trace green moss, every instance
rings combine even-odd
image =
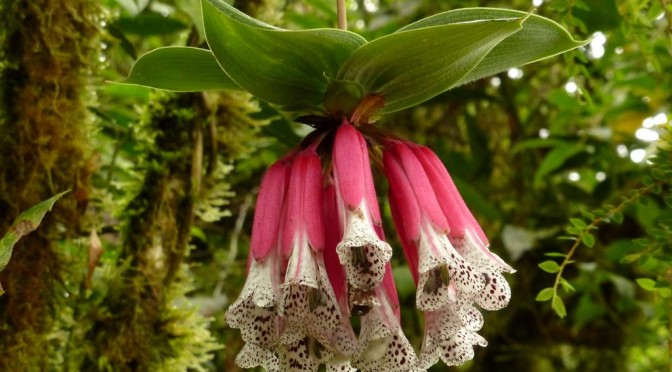
[[[94,167],[88,139],[93,120],[86,107],[92,103],[91,78],[98,67],[100,10],[97,2],[88,0],[13,0],[2,4],[2,69],[0,103],[0,208],[0,230],[4,229],[20,211],[66,189],[74,189],[72,193],[62,200],[38,230],[20,242],[11,261],[0,277],[7,294],[0,299],[0,370],[39,370],[46,366],[52,346],[49,337],[61,305],[58,299],[63,294],[59,285],[63,279],[63,265],[54,243],[78,232],[88,200],[91,173]]]
[[[92,340],[93,350],[84,362],[84,368],[99,368],[105,370],[171,370],[202,369],[201,365],[210,358],[210,352],[217,347],[208,330],[206,321],[185,296],[191,289],[189,270],[184,261],[188,253],[194,209],[194,178],[200,178],[201,166],[197,152],[202,148],[198,142],[206,111],[200,110],[202,99],[198,94],[177,95],[158,93],[153,96],[142,120],[133,130],[138,144],[137,152],[144,154],[139,161],[137,171],[143,171],[143,180],[138,192],[120,216],[126,221],[123,240],[117,260],[117,267],[122,280],[111,285],[100,307],[105,309],[105,317],[95,313],[88,314],[94,321],[86,340]]]

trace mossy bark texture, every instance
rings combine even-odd
[[[0,275],[0,282],[7,293],[0,298],[0,370],[17,371],[48,370],[49,340],[54,318],[59,314],[59,282],[63,268],[55,242],[78,233],[89,194],[91,173],[94,167],[88,137],[92,127],[92,118],[86,107],[92,101],[91,80],[98,65],[100,10],[96,0],[7,0],[1,6],[0,17],[2,22],[0,64],[2,71],[0,113],[0,231],[4,231],[21,211],[64,190],[72,190],[43,222],[38,230],[20,241],[8,266]]]

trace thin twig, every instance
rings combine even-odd
[[[221,294],[223,286],[237,255],[238,249],[238,240],[241,233],[249,210],[253,202],[254,192],[247,194],[239,209],[239,213],[231,237],[228,255],[225,265],[225,269],[220,273],[220,277],[214,291],[215,297]]]
[[[337,4],[338,24],[338,28],[342,30],[347,30],[347,16],[346,11],[345,0],[337,0]]]
[[[649,186],[642,188],[635,194],[629,198],[624,200],[618,205],[605,213],[604,215],[597,218],[584,228],[578,236],[561,264],[559,269],[556,275],[553,287],[553,293],[552,302],[558,294],[558,289],[565,267],[573,262],[572,258],[576,250],[581,244],[585,235],[590,233],[591,230],[596,229],[598,225],[610,216],[620,212],[623,208],[647,194],[657,186],[658,186],[663,182],[657,181]]]

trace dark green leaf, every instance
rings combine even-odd
[[[560,270],[560,266],[554,261],[548,260],[543,262],[538,265],[543,271],[550,273],[556,273]]]
[[[145,37],[156,35],[163,35],[172,33],[186,29],[187,25],[176,19],[166,17],[156,13],[150,12],[133,17],[121,17],[113,24],[125,34],[133,34]]]
[[[610,217],[615,223],[619,224],[623,222],[624,218],[623,213],[619,212],[615,212],[617,213],[613,213]]]
[[[553,21],[537,15],[530,15],[523,25],[522,30],[501,42],[471,71],[459,80],[456,85],[459,85],[504,71],[510,68],[526,64],[550,57],[587,44],[588,41],[577,41],[561,26]],[[472,21],[526,17],[527,13],[513,10],[490,8],[465,8],[441,13],[416,22],[403,28],[398,31],[405,31],[425,27]]]
[[[583,146],[565,143],[556,147],[548,153],[540,165],[534,177],[534,183],[536,186],[540,186],[544,178],[562,166],[570,158],[582,151]]]
[[[7,232],[0,240],[0,272],[4,269],[10,260],[13,248],[20,238],[35,230],[41,222],[44,216],[62,196],[69,192],[69,190],[52,197],[34,206],[20,214],[14,221]]]
[[[582,210],[581,212],[582,216],[583,216],[589,220],[595,220],[595,215],[592,213],[585,210]]]
[[[401,299],[408,298],[413,296],[415,292],[415,285],[409,267],[405,265],[401,266],[394,267],[393,272],[394,280],[397,286],[397,290]]]
[[[278,117],[269,124],[263,127],[262,132],[264,135],[276,138],[277,140],[285,145],[289,148],[291,148],[301,141],[301,137],[296,134],[292,129],[290,124],[287,120],[282,117]]]
[[[146,8],[150,0],[116,0],[116,3],[121,6],[124,10],[134,16],[138,14]]]
[[[554,147],[562,144],[566,142],[561,140],[549,139],[542,139],[536,138],[538,139],[530,139],[518,142],[511,150],[512,153],[516,153],[525,150],[543,148],[550,147]]]
[[[672,208],[672,195],[668,195],[664,197],[664,201],[669,208]]]
[[[281,30],[252,19],[220,0],[202,0],[205,32],[207,41],[218,62],[233,81],[246,90],[263,100],[292,108],[303,108],[322,103],[327,87],[329,78],[334,78],[343,62],[358,48],[367,42],[360,36],[350,32],[334,29],[320,29],[297,31]]]
[[[132,43],[128,39],[124,33],[113,24],[107,26],[107,30],[110,35],[119,40],[120,45],[122,49],[128,53],[133,59],[137,59],[137,55],[134,47]]]
[[[198,91],[213,89],[240,89],[221,68],[210,51],[205,49],[182,47],[164,47],[153,50],[139,58],[133,66],[127,79],[120,83],[144,86],[160,89],[183,92]]]
[[[347,60],[338,73],[338,79],[354,81],[362,85],[366,94],[379,94],[385,98],[386,105],[381,109],[381,113],[394,112],[423,102],[453,87],[483,59],[493,47],[510,35],[521,29],[522,17],[504,20],[451,24],[410,30],[381,37],[361,47]]]
[[[470,182],[468,182],[457,176],[453,176],[452,178],[461,195],[471,210],[486,218],[493,220],[499,219],[501,218],[501,214],[497,208],[486,198],[479,193],[478,190],[474,189]]]
[[[553,288],[548,288],[542,289],[537,295],[535,299],[537,301],[541,302],[550,300],[553,296],[555,292],[554,292]]]

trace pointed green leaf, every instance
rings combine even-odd
[[[541,163],[534,176],[534,180],[533,182],[535,186],[540,187],[545,176],[550,174],[562,166],[569,159],[583,150],[583,146],[575,144],[563,143],[563,144],[556,146],[553,150],[548,153]]]
[[[552,307],[553,309],[560,318],[562,318],[566,317],[567,313],[563,300],[558,296],[557,296],[553,298],[552,303]]]
[[[550,273],[556,273],[560,270],[560,266],[554,261],[548,260],[543,262],[538,265],[543,271]]]
[[[181,31],[187,28],[186,24],[174,18],[169,17],[153,12],[149,11],[131,17],[125,16],[121,16],[113,25],[119,29],[125,34],[131,34],[146,37],[157,35],[164,35]]]
[[[537,15],[532,15],[524,22],[522,30],[501,42],[480,62],[478,66],[461,79],[456,85],[459,85],[504,71],[510,68],[526,64],[550,57],[587,44],[588,41],[575,41],[563,27],[551,20]],[[517,18],[527,16],[525,12],[504,9],[490,8],[465,8],[438,14],[424,19],[407,26],[398,31],[403,31],[433,26],[490,19]]]
[[[339,68],[354,51],[367,42],[360,35],[337,29],[319,29],[296,31],[282,30],[252,19],[220,0],[202,0],[204,23],[207,42],[220,65],[231,79],[241,87],[263,100],[276,104],[295,108],[321,104],[328,86],[328,79],[336,77]]]
[[[537,301],[541,302],[550,300],[553,296],[555,292],[554,292],[553,288],[545,288],[540,291],[537,295],[535,299]]]
[[[576,218],[570,218],[570,220],[571,224],[578,228],[583,229],[584,229],[587,227],[586,223],[582,219]]]
[[[583,216],[589,220],[595,220],[595,215],[590,212],[583,210],[581,212],[582,216]]]
[[[162,47],[149,52],[139,58],[133,66],[127,79],[120,83],[180,92],[189,92],[216,89],[240,89],[221,68],[212,54],[209,50],[189,47]]]
[[[577,235],[581,234],[582,231],[583,230],[574,226],[568,226],[566,229],[567,232],[571,234]]]
[[[544,254],[544,255],[550,257],[559,257],[563,258],[567,256],[565,253],[553,252],[549,252]]]
[[[643,289],[647,291],[654,291],[656,286],[656,281],[652,279],[648,278],[640,278],[636,279],[637,284]]]
[[[587,233],[582,236],[582,241],[588,248],[592,248],[593,247],[595,243],[595,239],[594,236],[588,233]]]
[[[12,253],[13,248],[20,238],[28,234],[33,231],[38,227],[44,216],[62,196],[69,192],[69,190],[52,197],[30,208],[19,215],[15,220],[12,225],[0,241],[0,272],[4,269],[8,263]]]
[[[560,278],[559,282],[562,286],[565,291],[566,292],[568,293],[576,290],[575,289],[565,278]]]
[[[404,31],[381,37],[359,48],[344,64],[338,74],[338,79],[355,81],[363,86],[366,94],[378,94],[384,96],[386,103],[379,113],[394,112],[423,102],[453,87],[466,75],[501,41],[521,29],[522,18],[503,20],[451,24]]]
[[[635,254],[630,254],[623,257],[618,261],[621,263],[628,264],[633,262],[637,260],[641,257],[641,254],[637,253]]]

